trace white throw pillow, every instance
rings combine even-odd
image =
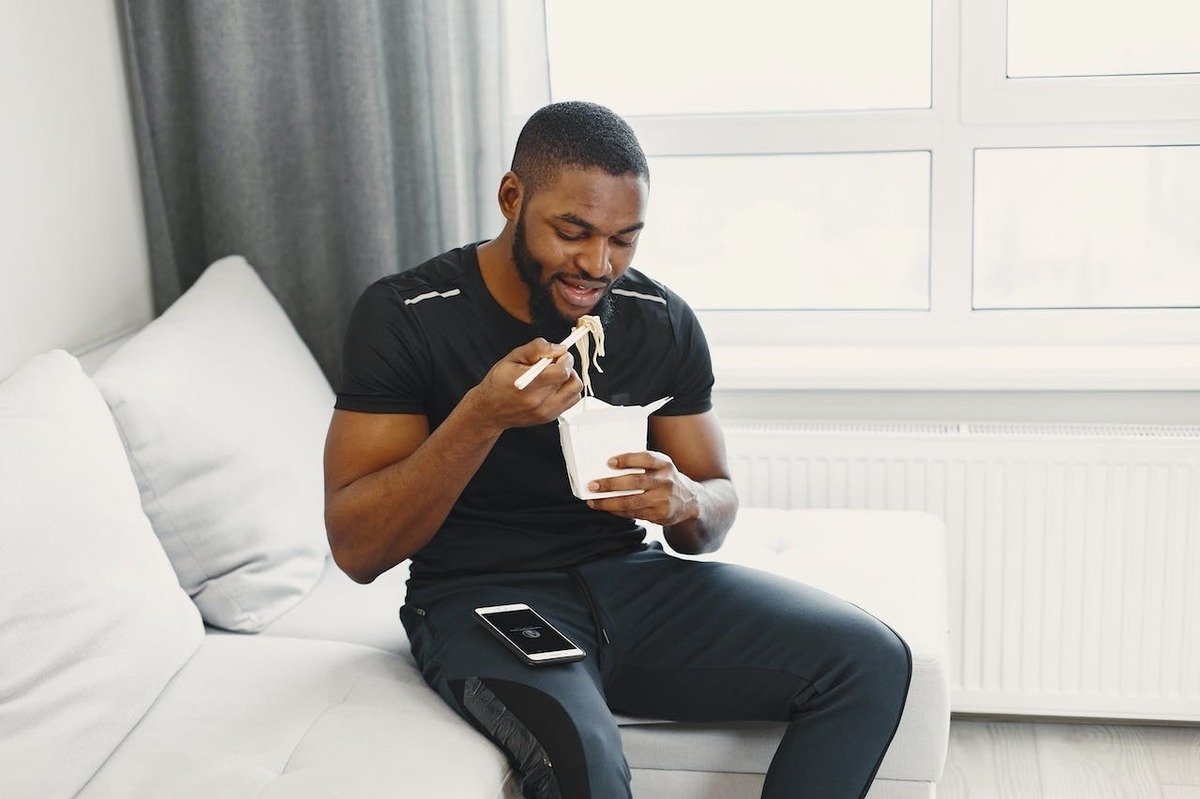
[[[257,632],[299,601],[320,579],[328,552],[323,515],[322,451],[334,400],[330,386],[273,296],[244,259],[235,255],[212,264],[183,296],[103,363],[93,377],[116,419],[140,488],[143,506],[182,584],[209,624],[234,631]]]
[[[70,354],[57,350],[34,358],[0,386],[0,797],[68,797],[76,794],[147,711],[164,687],[200,645],[204,631],[197,611],[179,585],[140,505],[138,491],[113,421],[99,393]]]

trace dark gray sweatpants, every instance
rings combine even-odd
[[[574,570],[500,573],[453,578],[410,591],[400,614],[425,681],[456,711],[505,751],[529,798],[610,799],[630,796],[630,773],[612,713],[696,722],[768,720],[790,723],[767,772],[763,797],[855,798],[864,796],[899,723],[911,676],[911,654],[906,643],[887,625],[854,605],[815,588],[754,569],[723,563],[690,561],[668,554],[656,541],[640,552],[592,561]],[[473,608],[518,602],[528,603],[588,653],[584,660],[564,665],[527,667],[477,622]]]

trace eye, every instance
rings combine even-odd
[[[572,236],[559,229],[555,228],[555,231],[559,238],[566,241],[579,241],[586,237],[586,233],[579,234]]]
[[[624,240],[617,238],[612,239],[613,244],[619,247],[624,248],[630,248],[633,246],[633,242]]]

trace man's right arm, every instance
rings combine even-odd
[[[440,528],[453,505],[505,429],[550,422],[579,400],[580,380],[573,370],[573,358],[564,348],[538,339],[515,350],[495,365],[481,383],[470,390],[441,425],[431,433],[425,415],[365,413],[335,410],[328,432],[325,449],[325,522],[331,550],[337,565],[356,582],[367,583],[421,549]],[[512,384],[525,369],[545,355],[557,359],[522,392]]]

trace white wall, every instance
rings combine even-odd
[[[0,8],[0,379],[13,371],[31,355],[56,347],[73,348],[121,329],[148,321],[152,314],[147,248],[115,6],[111,0],[20,0]]]

